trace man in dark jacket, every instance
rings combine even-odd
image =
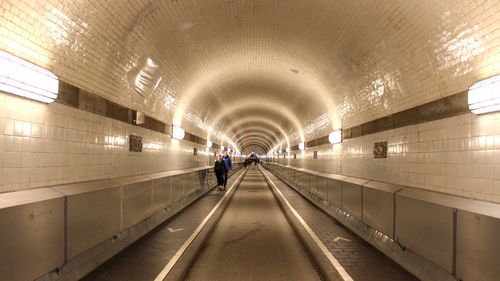
[[[224,191],[226,188],[228,179],[228,175],[229,171],[231,171],[233,167],[232,166],[232,162],[228,154],[226,153],[224,157],[224,162],[226,170],[224,176]]]
[[[224,184],[224,175],[227,174],[224,161],[221,155],[218,155],[217,159],[215,162],[214,168],[214,172],[216,176],[217,180],[217,189],[220,191],[222,188]]]

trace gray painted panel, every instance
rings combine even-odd
[[[153,180],[153,207],[154,211],[156,211],[167,207],[170,203],[171,188],[170,183],[171,179],[172,178],[168,177],[166,178],[162,178]]]
[[[318,191],[318,187],[319,177],[311,175],[308,175],[309,179],[309,189],[308,191],[312,194],[317,195]]]
[[[342,200],[341,195],[342,194],[341,189],[341,182],[337,180],[332,179],[328,179],[328,201],[334,206],[340,209]]]
[[[380,190],[364,186],[363,189],[363,222],[377,230],[383,233],[389,237],[393,238],[394,214],[394,195],[393,193]]]
[[[317,196],[324,200],[327,200],[328,192],[328,179],[321,177],[315,177],[317,182]]]
[[[453,243],[453,208],[439,205],[417,199],[401,196],[399,192],[396,196],[396,231],[395,236],[397,241],[408,248],[427,259],[433,262],[447,271],[452,273]]]
[[[457,277],[463,280],[470,280],[493,281],[499,280],[500,276],[500,268],[499,264],[500,258],[500,245],[499,241],[500,235],[500,219],[459,210],[457,214],[457,254],[456,258],[457,266]]]
[[[194,177],[193,173],[187,173],[183,179],[184,191],[184,196],[186,196],[190,194],[194,191]]]
[[[207,170],[201,170],[199,171],[198,172],[198,189],[204,189],[208,186],[207,181]]]
[[[341,187],[342,187],[341,202],[341,209],[351,215],[360,220],[362,220],[362,186],[355,184],[346,182],[342,182]]]
[[[63,264],[64,260],[64,198],[55,192],[44,189],[45,196],[44,201],[38,202],[33,202],[4,208],[0,207],[0,279],[12,281],[23,280],[32,280]],[[36,196],[39,191],[24,191],[10,195],[28,194]]]
[[[307,190],[308,186],[308,181],[307,174],[306,174],[303,172],[298,172],[298,174],[299,186],[303,189]]]
[[[183,176],[181,175],[177,175],[179,176],[172,177],[171,180],[171,202],[175,202],[179,200],[183,197]]]
[[[123,219],[122,230],[132,226],[148,217],[152,214],[152,181],[149,180],[141,182],[125,185],[122,186],[122,195],[123,201],[122,206],[123,210],[122,219]]]
[[[72,195],[67,197],[67,224],[68,258],[72,258],[120,232],[121,212],[121,189],[117,187],[108,189]]]

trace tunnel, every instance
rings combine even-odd
[[[428,280],[445,281],[500,281],[500,2],[493,0],[433,1],[243,0],[0,0],[0,281],[33,281],[79,280],[90,281],[233,280],[325,280],[354,281]]]

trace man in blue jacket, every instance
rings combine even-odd
[[[228,179],[228,172],[232,170],[232,162],[229,156],[226,151],[224,158],[224,162],[226,170],[225,169],[224,182],[224,190],[225,190],[227,185]]]

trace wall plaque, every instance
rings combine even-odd
[[[142,137],[133,135],[130,135],[129,138],[129,151],[132,152],[142,152]]]
[[[196,156],[198,155],[198,148],[194,147],[196,148],[193,148],[193,155]]]
[[[373,149],[374,158],[387,158],[387,142],[379,142],[374,144],[374,151]]]

